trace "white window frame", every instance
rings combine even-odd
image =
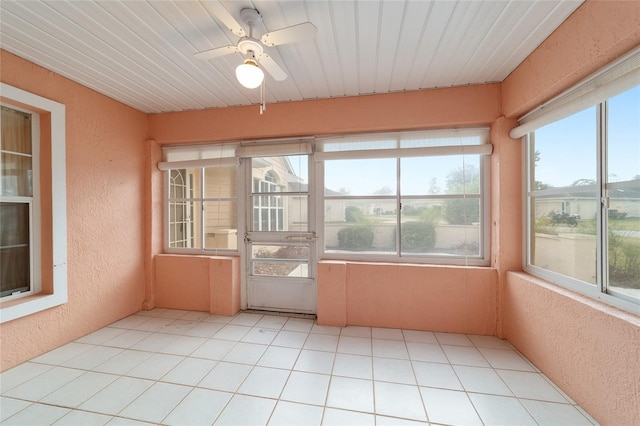
[[[320,243],[320,258],[327,260],[375,261],[392,262],[407,262],[421,264],[472,266],[490,266],[490,157],[492,146],[489,141],[489,128],[470,128],[468,129],[450,129],[415,132],[403,132],[388,134],[365,134],[356,136],[355,139],[397,139],[397,146],[384,149],[354,149],[342,151],[331,148],[328,152],[323,150],[321,139],[313,158],[320,164],[316,168],[316,177],[319,189],[324,187],[324,161],[335,159],[352,159],[387,158],[399,160],[408,157],[428,157],[446,155],[480,155],[480,161],[480,231],[480,252],[478,256],[433,255],[400,253],[400,247],[396,247],[396,254],[365,252],[338,253],[325,250],[326,246],[324,236],[324,208],[317,208]],[[465,136],[477,137],[479,143],[471,145],[446,144],[412,148],[400,147],[401,141],[406,137],[410,138],[416,135],[446,141]],[[403,196],[398,189],[394,196],[364,196],[356,198],[393,198],[399,200],[413,197]],[[324,191],[318,191],[316,205],[324,206],[325,198]],[[339,138],[326,138],[332,144],[340,144]],[[447,198],[447,194],[422,197],[423,198]],[[398,229],[402,216],[398,214]],[[400,233],[396,232],[397,240],[401,238]],[[401,173],[399,166],[397,171]]]
[[[171,194],[171,189],[177,185],[170,173],[177,172],[183,180],[182,186],[184,196],[181,201],[173,198],[174,205],[169,204],[169,210],[167,215],[169,228],[168,237],[168,245],[172,241],[177,242],[175,231],[171,232],[171,226],[181,225],[187,231],[183,231],[183,237],[180,241],[184,244],[190,243],[193,244],[194,239],[193,230],[194,222],[191,211],[193,207],[190,203],[194,198],[193,196],[192,175],[188,173],[188,169],[176,168],[168,171],[169,183],[168,181],[169,194]],[[178,221],[176,220],[172,221],[172,214],[179,209],[182,209],[182,220]],[[183,246],[174,246],[173,248],[189,247],[185,245]]]
[[[624,187],[625,183],[607,182],[607,152],[608,100],[640,85],[640,47],[597,72],[548,102],[529,113],[520,119],[520,125],[511,131],[511,137],[515,139],[520,138],[524,139],[523,156],[524,171],[523,178],[523,216],[525,223],[523,229],[523,265],[526,272],[556,284],[615,306],[638,313],[640,301],[608,287],[608,243],[607,190]],[[596,196],[600,201],[600,207],[597,211],[596,222],[597,231],[596,284],[588,284],[574,278],[531,264],[531,249],[534,218],[530,217],[531,207],[531,197],[540,192],[529,187],[533,182],[534,156],[530,145],[535,138],[535,130],[544,126],[564,119],[596,105],[596,132],[597,154]]]
[[[0,324],[23,317],[66,303],[68,299],[67,286],[67,235],[66,212],[66,174],[65,109],[64,105],[4,83],[0,83],[1,102],[12,108],[19,106],[22,110],[32,113],[34,117],[44,114],[50,114],[51,130],[51,188],[52,258],[53,262],[52,281],[52,294],[44,294],[41,290],[41,272],[34,269],[32,291],[0,299]],[[39,257],[41,232],[39,228],[33,227],[33,246],[35,258]],[[39,203],[39,194],[34,193],[34,211],[32,223],[40,222],[39,212],[36,203]],[[34,182],[37,168],[38,182],[40,164],[34,162]],[[40,129],[33,135],[39,137]],[[36,139],[34,144],[39,145]]]
[[[241,177],[237,170],[239,163],[236,153],[239,143],[214,143],[210,144],[177,146],[163,146],[163,161],[158,164],[158,168],[164,172],[164,207],[165,219],[163,223],[164,245],[164,253],[177,254],[212,254],[216,253],[237,254],[239,249],[215,248],[205,248],[205,237],[204,204],[208,201],[235,201],[239,212],[241,207],[239,198],[205,198],[205,179],[206,169],[214,167],[236,166],[236,194],[239,194],[240,182]],[[192,222],[200,223],[200,227],[195,225],[190,239],[198,235],[202,247],[186,248],[170,246],[170,202],[179,200],[170,198],[171,179],[170,172],[176,169],[186,169],[187,186],[189,190],[187,197],[181,200],[200,203],[200,210],[193,210],[193,216],[198,215],[198,219],[191,217]],[[194,192],[189,169],[200,169],[199,195]]]
[[[38,166],[40,162],[40,118],[39,114],[24,108],[2,104],[4,106],[22,112],[29,114],[31,123],[31,148],[32,180],[32,196],[0,196],[4,202],[10,202],[28,205],[29,213],[29,269],[30,277],[28,290],[2,297],[1,301],[7,301],[21,298],[41,292],[41,248],[40,239],[41,231],[40,226],[41,222],[40,199],[40,169]]]

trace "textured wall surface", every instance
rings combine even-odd
[[[518,117],[557,95],[640,44],[640,2],[635,0],[627,1],[615,1],[587,0],[518,67],[502,82],[502,94],[503,114],[508,117]]]
[[[240,140],[245,139],[288,137],[420,129],[453,126],[472,126],[487,125],[500,116],[500,84],[495,84],[481,85],[376,95],[284,103],[269,105],[266,113],[260,117],[257,106],[216,109],[150,115],[150,130],[154,139],[160,144],[173,143]]]
[[[640,333],[640,317],[628,313],[537,279],[523,273],[508,273],[503,296],[503,323],[504,337],[511,343],[598,421],[607,425],[640,425]]]
[[[2,359],[0,369],[5,369],[59,346],[139,310],[144,297],[143,274],[143,143],[147,134],[147,118],[144,114],[4,51],[0,51],[2,68],[0,78],[3,82],[66,105],[66,149],[68,253],[68,303],[36,314],[5,323],[0,326]]]
[[[490,268],[377,263],[328,261],[319,263],[318,323],[322,324],[343,326],[348,325],[411,329],[485,335],[496,335],[496,271]]]

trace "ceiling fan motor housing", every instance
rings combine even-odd
[[[248,8],[243,8],[240,12],[240,17],[243,22],[247,27],[251,28],[257,24],[263,19],[256,9]]]
[[[248,52],[253,52],[253,55],[259,57],[263,52],[263,47],[259,41],[249,37],[245,37],[240,39],[237,46],[239,51],[246,56]]]

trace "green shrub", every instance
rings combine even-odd
[[[364,215],[360,209],[358,207],[354,206],[349,206],[345,208],[345,221],[348,222],[362,222],[364,219]]]
[[[405,252],[422,252],[434,248],[436,241],[436,230],[433,222],[418,221],[416,222],[406,222],[402,224],[401,233],[401,238],[402,250]]]
[[[374,238],[374,233],[370,225],[356,225],[340,229],[337,234],[338,238],[338,248],[342,250],[359,251],[363,251],[372,247]]]

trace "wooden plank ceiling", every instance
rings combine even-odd
[[[582,1],[496,0],[445,1],[409,0],[330,1],[326,0],[239,0],[219,2],[240,23],[240,9],[253,8],[260,12],[263,21],[256,27],[254,36],[307,21],[318,27],[313,42],[287,44],[265,49],[289,76],[282,82],[266,76],[266,99],[268,103],[405,91],[502,81],[550,34],[581,5]],[[236,44],[239,38],[227,29],[215,13],[216,3],[203,0],[137,0],[69,1],[1,0],[0,5],[0,47],[144,112],[152,113],[255,104],[260,102],[260,89],[245,89],[235,79],[235,67],[243,62],[242,54],[236,53],[206,61],[194,58],[195,53],[218,47]]]

